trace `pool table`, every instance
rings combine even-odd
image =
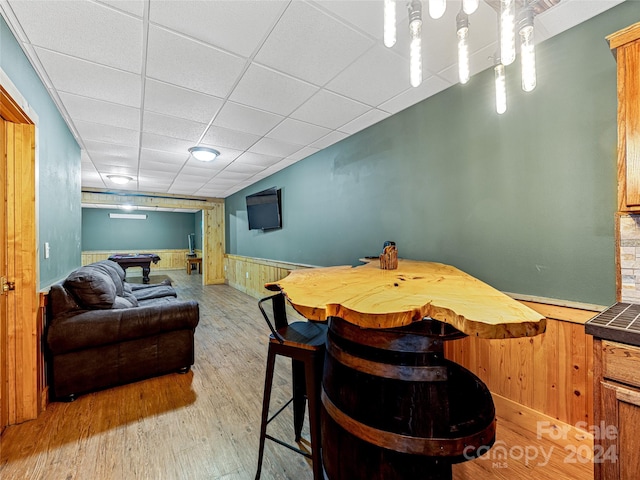
[[[143,274],[143,283],[149,283],[149,275],[151,262],[157,264],[160,258],[157,254],[151,253],[125,254],[120,253],[109,256],[108,259],[117,262],[125,271],[129,267],[141,267]]]

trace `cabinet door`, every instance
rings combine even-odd
[[[594,453],[594,462],[598,463],[600,468],[595,469],[600,471],[602,480],[636,480],[640,478],[640,390],[611,382],[606,381],[602,383],[602,407],[603,417],[596,435],[596,449]]]
[[[619,112],[620,130],[619,134],[623,134],[623,138],[619,139],[620,143],[624,142],[625,146],[619,145],[622,150],[619,154],[624,154],[626,166],[626,206],[631,207],[640,206],[640,103],[637,99],[640,99],[640,41],[635,41],[618,50],[619,74],[619,82],[623,82],[619,87],[619,108],[624,111]]]

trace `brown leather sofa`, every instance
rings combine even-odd
[[[48,295],[46,341],[49,386],[51,400],[73,400],[77,395],[172,372],[187,373],[194,362],[194,333],[199,320],[199,304],[194,301],[179,301],[170,282],[152,285],[135,285],[124,282],[125,272],[117,263],[108,260],[81,267],[74,271],[61,283],[52,286]]]

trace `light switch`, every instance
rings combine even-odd
[[[50,254],[50,246],[48,242],[45,242],[44,247],[44,258],[47,259],[49,258]]]

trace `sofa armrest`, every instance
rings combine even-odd
[[[87,310],[74,314],[65,315],[53,319],[48,328],[47,335],[47,344],[52,354],[57,354],[147,337],[170,331],[178,330],[195,329],[199,320],[199,306],[197,302],[191,300],[170,302],[160,305],[153,305],[122,309],[100,310]]]

